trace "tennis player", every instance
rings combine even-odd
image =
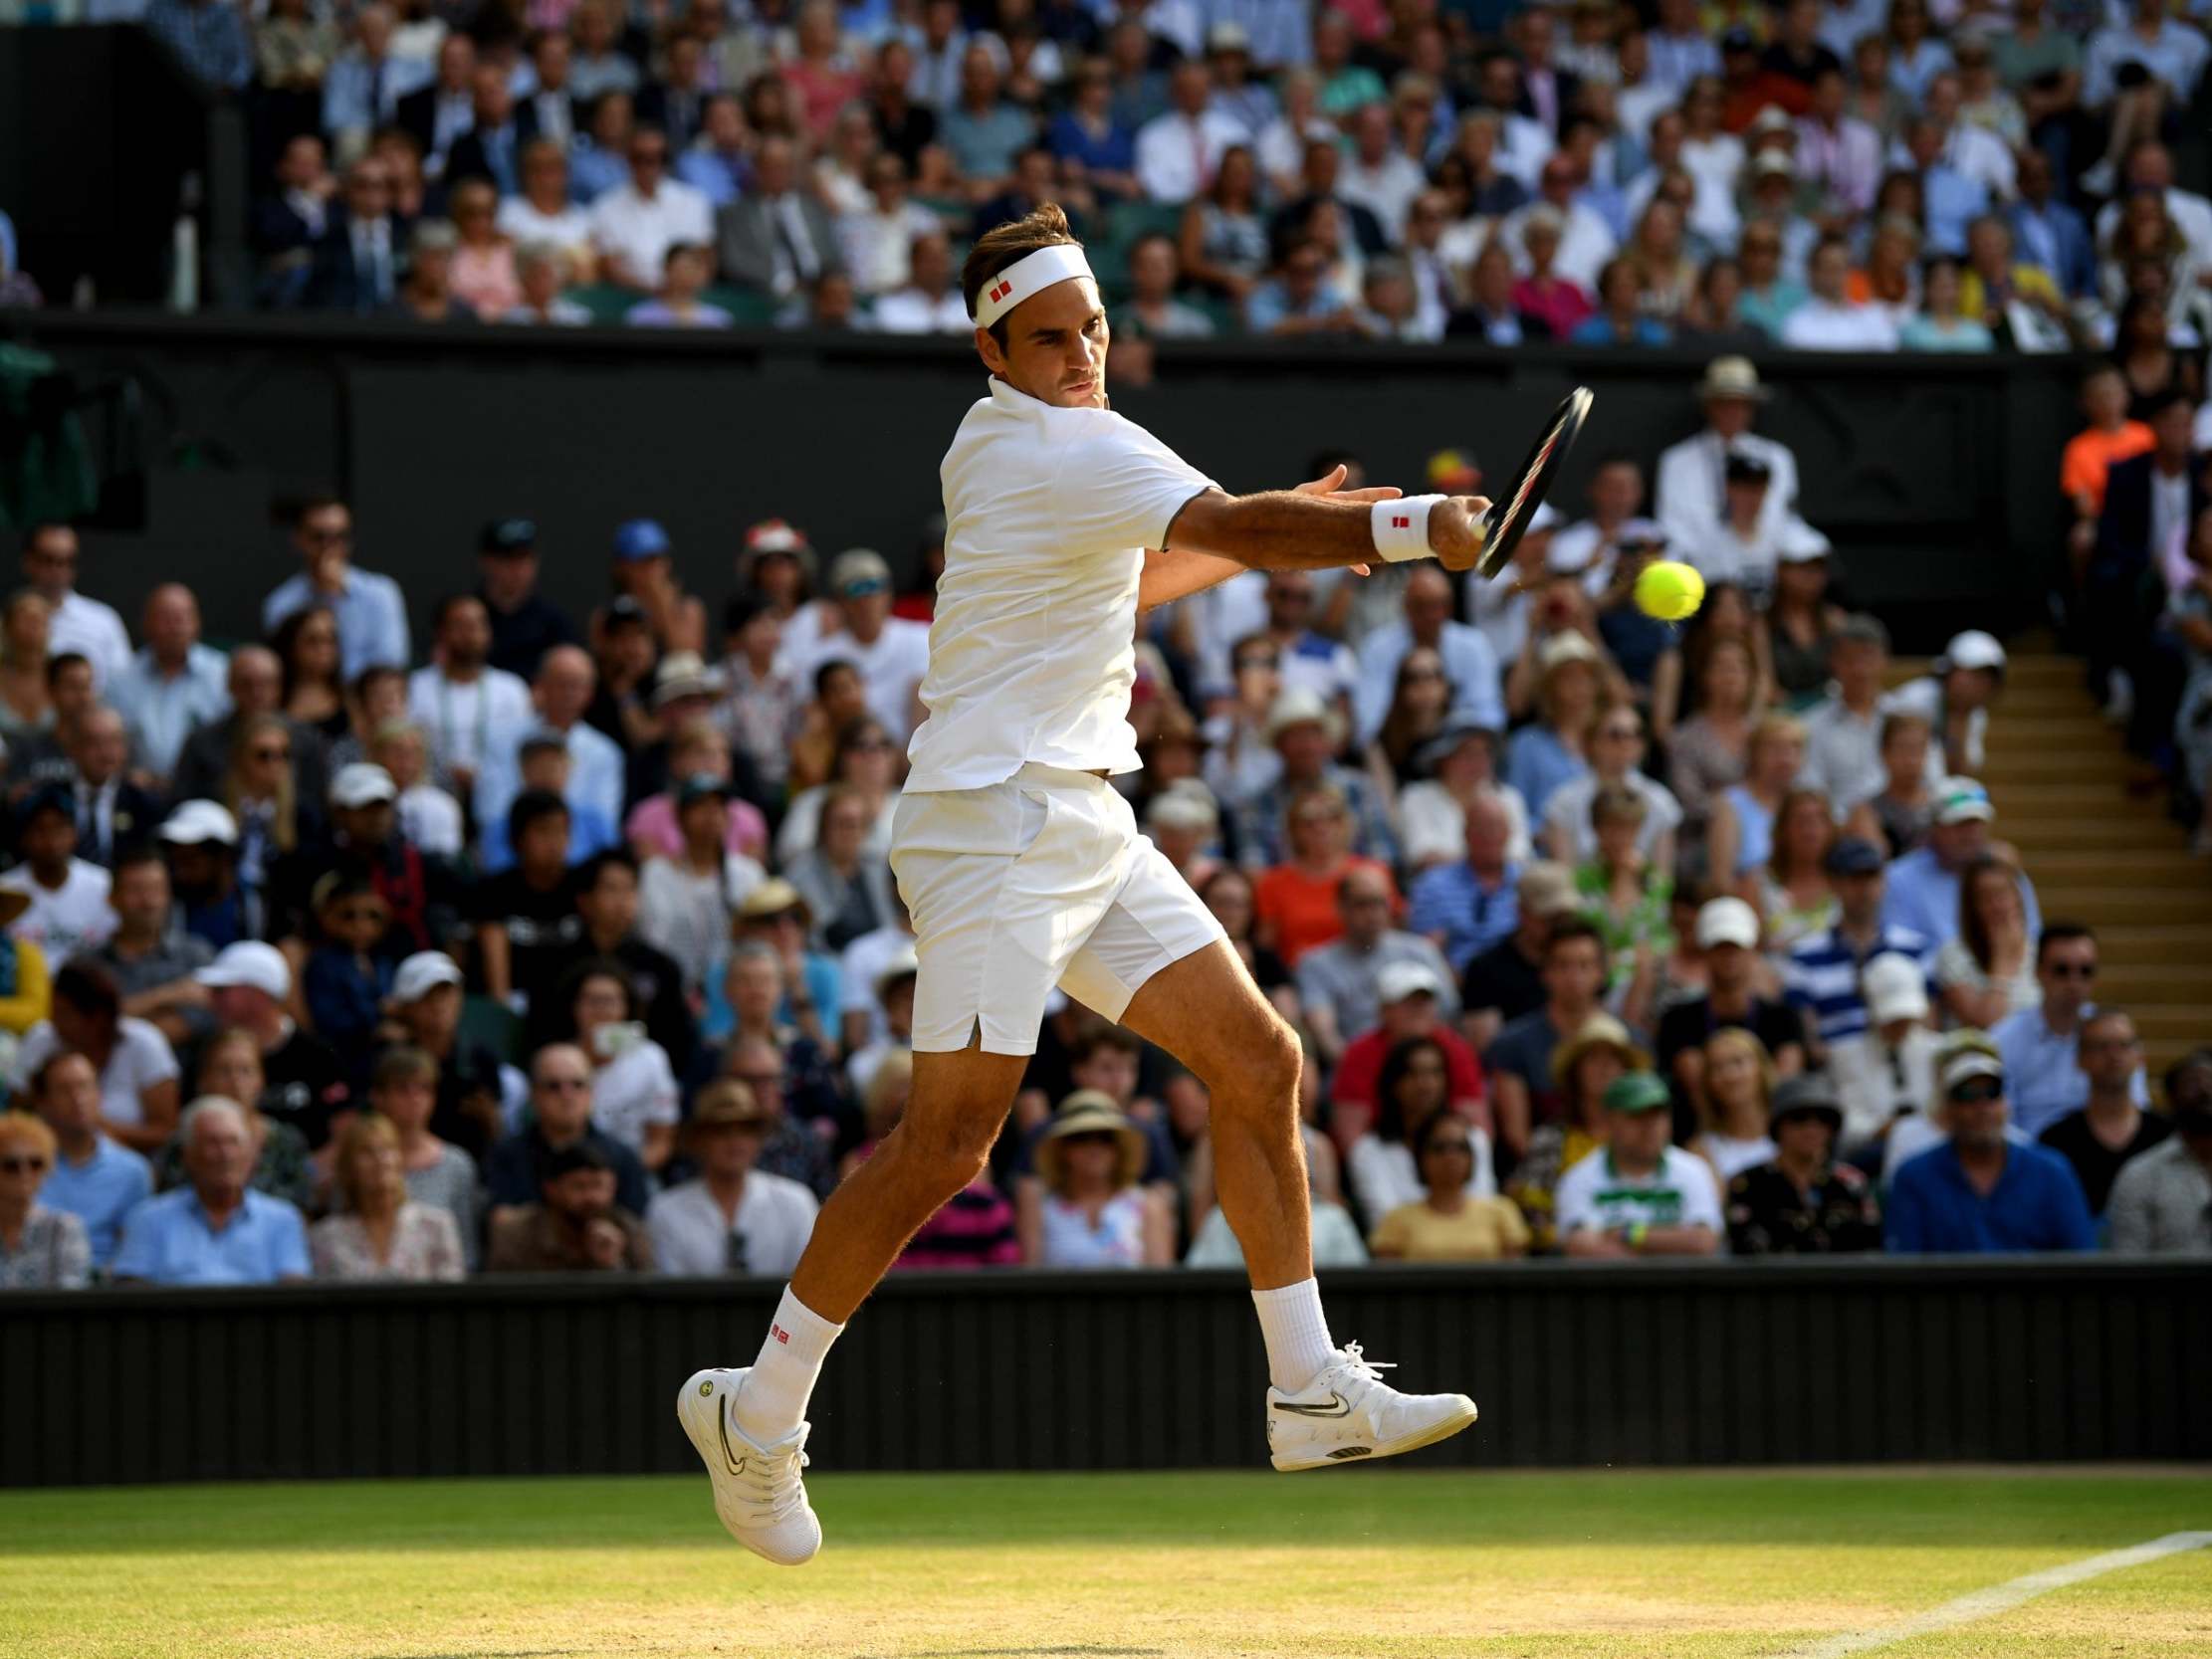
[[[1138,614],[1252,568],[1327,568],[1431,556],[1457,571],[1476,563],[1483,499],[1338,490],[1344,469],[1292,491],[1233,497],[1107,405],[1109,329],[1097,285],[1060,208],[1050,204],[978,240],[962,279],[990,387],[968,411],[941,466],[947,544],[909,776],[896,814],[891,862],[915,929],[918,959],[912,1094],[900,1125],[827,1200],[752,1367],[701,1369],[682,1388],[678,1416],[710,1472],[719,1517],[737,1540],[774,1563],[799,1565],[817,1554],[821,1532],[802,1488],[807,1402],[829,1347],[919,1226],[981,1172],[1023,1078],[1052,985],[1177,1056],[1210,1090],[1217,1197],[1243,1248],[1269,1361],[1266,1427],[1273,1466],[1290,1471],[1387,1456],[1440,1441],[1476,1419],[1464,1394],[1407,1395],[1387,1386],[1356,1344],[1332,1345],[1310,1261],[1308,1179],[1296,1125],[1300,1044],[1249,977],[1217,921],[1138,827],[1108,777],[1140,767],[1128,711]]]

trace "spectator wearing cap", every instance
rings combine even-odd
[[[159,583],[146,597],[140,618],[145,645],[120,668],[107,689],[108,701],[125,720],[139,764],[156,779],[167,780],[176,765],[188,733],[196,726],[223,719],[232,705],[226,686],[228,661],[224,654],[200,643],[200,611],[195,594],[183,583]]]
[[[50,611],[47,646],[50,657],[81,654],[93,668],[96,689],[110,692],[131,661],[128,632],[112,607],[76,591],[81,555],[79,535],[74,527],[58,520],[35,521],[24,536],[21,564],[26,583],[47,601]]]
[[[576,1142],[548,1155],[534,1201],[494,1210],[485,1265],[487,1272],[567,1272],[650,1271],[654,1265],[650,1238],[634,1210],[619,1201],[624,1178],[604,1149],[589,1142]]]
[[[2002,645],[1986,632],[1969,630],[1953,636],[1942,654],[1931,663],[1931,674],[1908,682],[1883,698],[1883,711],[1913,713],[1926,721],[1939,747],[1937,757],[1954,773],[1969,774],[1983,764],[1989,713],[2003,690],[2007,659]]]
[[[1415,877],[1432,866],[1453,862],[1463,855],[1466,808],[1479,798],[1493,800],[1504,809],[1509,825],[1507,858],[1519,864],[1533,856],[1526,808],[1517,791],[1497,777],[1502,744],[1499,732],[1459,717],[1447,716],[1442,725],[1414,751],[1414,770],[1421,775],[1402,790],[1397,801],[1401,857]]]
[[[1563,1114],[1563,1080],[1553,1064],[1556,1051],[1573,1038],[1599,1009],[1607,971],[1604,937],[1593,924],[1575,915],[1554,919],[1545,937],[1542,972],[1544,998],[1540,1005],[1505,1023],[1483,1053],[1491,1083],[1496,1134],[1506,1161],[1524,1154],[1535,1126],[1559,1121]]]
[[[111,880],[109,871],[77,855],[79,836],[74,804],[67,790],[50,786],[35,791],[17,810],[14,823],[18,866],[0,876],[0,891],[22,895],[28,902],[5,927],[8,937],[35,945],[49,963],[57,963],[79,951],[99,948],[114,931],[115,919],[108,901]]]
[[[394,975],[389,1010],[407,1045],[425,1054],[436,1068],[430,1132],[480,1162],[522,1117],[530,1094],[526,1077],[479,1042],[464,1041],[461,1034],[464,974],[458,964],[443,951],[423,951],[401,961]]]
[[[1900,1119],[1923,1113],[1934,1098],[1939,1040],[1929,1024],[1930,1007],[1924,968],[1919,960],[1901,954],[1880,954],[1867,961],[1858,978],[1866,1028],[1826,1044],[1826,1068],[1835,1085],[1845,1117],[1844,1154],[1864,1169],[1879,1169],[1882,1161],[1881,1141]]]
[[[756,1167],[774,1118],[743,1083],[725,1079],[704,1089],[685,1131],[687,1148],[700,1170],[694,1178],[655,1194],[645,1215],[658,1270],[666,1274],[705,1277],[733,1274],[783,1278],[793,1269],[809,1238],[818,1207],[812,1193],[799,1182]]]
[[[2130,1016],[2115,1009],[2088,1014],[2081,1025],[2077,1059],[2089,1085],[2085,1106],[2060,1117],[2040,1131],[2039,1143],[2065,1156],[2081,1182],[2092,1216],[2102,1217],[2113,1183],[2125,1163],[2159,1144],[2174,1131],[2171,1120],[2146,1112],[2134,1089],[2140,1075],[2142,1046]]]
[[[885,559],[871,548],[850,548],[831,562],[828,583],[842,625],[819,640],[798,668],[802,680],[810,680],[826,662],[850,661],[861,674],[869,709],[896,740],[903,742],[915,726],[916,695],[928,665],[928,626],[891,614],[891,571]]]
[[[697,653],[681,651],[665,654],[653,673],[648,728],[628,741],[627,798],[638,803],[624,823],[624,834],[642,857],[657,849],[672,853],[682,841],[675,820],[674,792],[683,779],[709,771],[730,787],[734,816],[730,836],[731,849],[749,855],[766,850],[769,826],[757,802],[772,799],[745,756],[735,754],[712,719],[724,683]],[[657,800],[660,804],[648,813],[642,810]]]
[[[1708,545],[1719,530],[1727,512],[1726,467],[1731,453],[1763,460],[1768,472],[1767,491],[1760,505],[1761,535],[1772,533],[1794,509],[1798,494],[1798,470],[1794,456],[1785,446],[1750,431],[1754,415],[1768,395],[1752,362],[1740,356],[1725,356],[1711,361],[1697,389],[1707,422],[1700,432],[1662,451],[1655,477],[1655,515],[1666,527],[1671,544],[1690,550]]]
[[[535,720],[494,732],[475,792],[476,819],[480,826],[504,820],[521,786],[521,749],[524,737],[547,730],[560,738],[569,755],[570,772],[563,796],[581,817],[587,813],[610,827],[620,824],[626,788],[626,762],[621,746],[583,721],[595,692],[597,672],[590,656],[577,647],[562,645],[550,649],[541,662],[533,692]]]
[[[1863,969],[1879,954],[1897,954],[1915,963],[1924,974],[1932,970],[1931,942],[1912,931],[1883,921],[1884,865],[1880,851],[1868,841],[1846,836],[1831,844],[1822,863],[1836,900],[1836,919],[1829,927],[1796,943],[1783,965],[1784,1000],[1806,1016],[1809,1038],[1817,1053],[1866,1032],[1871,1021],[1861,985]]]
[[[553,646],[577,644],[578,634],[569,617],[539,594],[538,525],[528,518],[514,517],[488,521],[479,536],[477,597],[482,601],[492,633],[486,660],[489,667],[528,682],[536,675],[540,662]]]
[[[675,857],[648,857],[638,877],[638,933],[645,941],[666,954],[678,966],[686,995],[700,995],[730,936],[732,922],[743,899],[767,878],[758,862],[729,850],[730,783],[709,771],[686,777],[676,790],[676,821],[682,848]]]
[[[1882,1236],[1880,1208],[1873,1187],[1857,1169],[1836,1159],[1844,1117],[1836,1090],[1819,1076],[1802,1076],[1783,1081],[1773,1092],[1769,1128],[1775,1150],[1772,1158],[1735,1174],[1727,1183],[1724,1202],[1730,1253],[1741,1256],[1849,1253],[1880,1249]]]
[[[404,597],[395,580],[352,566],[353,522],[347,505],[326,495],[304,501],[294,518],[293,542],[305,568],[272,591],[261,608],[264,632],[273,635],[286,617],[317,604],[332,610],[338,626],[342,677],[348,682],[368,666],[384,665],[405,669],[411,658]]]
[[[1440,567],[1425,564],[1415,567],[1405,586],[1403,619],[1376,628],[1359,644],[1358,683],[1354,698],[1356,734],[1362,745],[1375,741],[1389,711],[1400,663],[1418,645],[1438,652],[1452,690],[1451,714],[1495,730],[1505,726],[1501,669],[1490,642],[1475,627],[1452,621],[1450,581]]]
[[[453,594],[441,601],[435,614],[432,664],[411,673],[407,683],[407,717],[426,733],[433,758],[463,792],[473,789],[494,731],[529,721],[531,712],[530,688],[521,677],[491,664],[495,636],[489,604],[479,594]]]
[[[2127,1161],[2112,1182],[2106,1211],[2109,1247],[2115,1252],[2212,1255],[2212,1054],[2200,1049],[2169,1072],[2165,1090],[2174,1133],[2157,1146]]]
[[[574,1044],[554,1042],[534,1055],[530,1072],[528,1125],[495,1144],[483,1163],[495,1240],[502,1222],[535,1204],[559,1155],[581,1149],[594,1154],[614,1177],[609,1198],[635,1217],[648,1207],[648,1175],[635,1152],[592,1123],[593,1072],[589,1058]]]
[[[1684,1101],[1700,1113],[1704,1099],[1704,1046],[1716,1030],[1738,1026],[1758,1037],[1772,1058],[1778,1077],[1796,1076],[1806,1061],[1801,1017],[1782,1003],[1756,994],[1761,929],[1757,914],[1739,898],[1723,897],[1708,901],[1698,913],[1694,939],[1704,955],[1708,981],[1705,994],[1674,1004],[1661,1015],[1655,1044],[1659,1069],[1681,1090]]]
[[[1391,1054],[1400,1044],[1419,1039],[1435,1041],[1444,1053],[1448,1105],[1484,1127],[1490,1120],[1483,1068],[1470,1047],[1438,1015],[1445,981],[1431,968],[1411,959],[1391,964],[1377,974],[1378,1024],[1349,1038],[1330,1081],[1329,1094],[1334,1113],[1332,1132],[1341,1146],[1350,1147],[1381,1112],[1381,1077]]]
[[[1708,1165],[1670,1142],[1669,1093],[1664,1082],[1648,1070],[1625,1073],[1607,1088],[1602,1102],[1609,1126],[1606,1148],[1583,1159],[1560,1178],[1556,1196],[1559,1236],[1566,1255],[1604,1259],[1668,1255],[1707,1256],[1721,1251],[1724,1225],[1718,1190]]]
[[[1800,717],[1806,731],[1806,759],[1797,779],[1803,786],[1819,789],[1841,814],[1881,792],[1887,779],[1881,756],[1881,736],[1885,713],[1882,692],[1889,656],[1888,630],[1873,615],[1857,614],[1846,617],[1827,637],[1826,652],[1830,682],[1826,694]]]
[[[1947,1140],[1905,1160],[1894,1172],[1887,1201],[1886,1248],[1897,1253],[1953,1253],[2084,1250],[2096,1247],[2095,1225],[2072,1166],[2057,1151],[2008,1138],[2007,1066],[1980,1049],[1966,1048],[1952,1055],[1942,1068],[1941,1085]]]
[[[720,670],[724,693],[712,717],[731,744],[733,755],[743,757],[768,790],[779,789],[789,768],[789,738],[797,725],[805,701],[799,677],[791,671],[782,654],[783,623],[772,603],[764,595],[743,593],[733,596],[725,612],[725,652]]]
[[[386,932],[369,946],[372,955],[389,964],[412,952],[451,943],[462,927],[467,900],[464,880],[447,860],[416,848],[398,833],[397,786],[381,765],[358,762],[341,767],[332,779],[330,800],[331,836],[325,845],[301,848],[280,861],[270,882],[277,913],[272,925],[287,938],[306,938],[313,934],[313,892],[324,876],[333,873],[366,885],[379,898],[388,914]]]
[[[311,1148],[319,1151],[330,1141],[333,1119],[350,1109],[353,1099],[345,1071],[333,1050],[318,1036],[299,1026],[286,1011],[292,1000],[293,974],[284,953],[271,944],[248,940],[228,946],[195,976],[208,993],[210,1005],[219,1026],[243,1028],[259,1043],[264,1075],[264,1096],[254,1106],[270,1119],[299,1129]]]
[[[196,1286],[265,1284],[310,1277],[311,1265],[303,1216],[292,1203],[254,1190],[247,1184],[257,1155],[246,1114],[237,1104],[214,1096],[194,1102],[181,1127],[187,1185],[145,1200],[130,1213],[110,1271],[117,1281]]]
[[[684,970],[673,957],[640,934],[641,873],[637,859],[625,849],[610,848],[591,855],[575,868],[571,883],[574,912],[582,927],[575,936],[553,947],[545,964],[546,982],[553,983],[586,960],[612,958],[628,970],[631,993],[651,1038],[666,1051],[679,1076],[691,1065],[698,1048],[698,1026],[686,993]],[[528,1039],[533,1048],[554,1039],[561,1017],[554,1008],[533,1008]],[[717,936],[717,952],[730,936],[730,916],[717,909],[723,930]]]
[[[654,518],[635,518],[618,525],[613,538],[611,574],[613,593],[634,599],[642,609],[661,653],[689,652],[695,655],[705,650],[706,616],[702,600],[684,592],[675,577],[672,542],[665,528]],[[604,609],[594,612],[589,623],[592,648],[597,652],[605,624]]]
[[[245,887],[238,877],[238,827],[230,812],[213,800],[190,800],[177,807],[154,834],[167,863],[183,932],[216,951],[243,938],[258,937],[264,930],[266,908],[259,894]]]
[[[213,948],[186,929],[174,898],[167,864],[157,849],[144,845],[121,856],[112,872],[110,899],[116,923],[114,932],[93,956],[116,981],[125,1013],[154,1023],[172,1043],[206,1034],[209,1024],[205,993],[192,976],[213,958]],[[43,961],[37,971],[42,1000],[46,992]],[[5,999],[0,997],[0,1025],[6,1025]],[[23,995],[24,974],[17,968],[18,995]]]
[[[151,1166],[142,1154],[127,1147],[104,1131],[99,1070],[83,1055],[57,1051],[28,1079],[30,1103],[55,1139],[49,1170],[37,1191],[40,1203],[75,1216],[86,1230],[93,1268],[105,1272],[118,1244],[124,1217],[152,1191]]]
[[[1275,753],[1272,781],[1244,798],[1236,813],[1238,851],[1248,869],[1279,866],[1296,856],[1292,814],[1301,798],[1315,791],[1335,794],[1346,812],[1345,850],[1373,861],[1390,862],[1394,851],[1387,806],[1374,782],[1364,773],[1334,759],[1344,734],[1332,709],[1311,691],[1283,691],[1268,708],[1264,732]],[[1333,933],[1333,892],[1314,899],[1324,934]],[[1314,865],[1325,878],[1334,872]]]
[[[1339,938],[1305,952],[1295,967],[1299,995],[1319,1056],[1325,1066],[1336,1065],[1348,1041],[1380,1023],[1380,977],[1395,964],[1411,962],[1425,969],[1438,986],[1439,1015],[1448,1021],[1457,1018],[1458,1002],[1445,958],[1430,938],[1391,927],[1392,890],[1386,874],[1368,867],[1354,867],[1339,879],[1336,898],[1342,929]]]
[[[1504,1024],[1540,1007],[1546,1000],[1543,966],[1550,931],[1557,919],[1572,915],[1581,908],[1570,869],[1556,863],[1536,862],[1522,868],[1516,887],[1516,922],[1511,933],[1469,959],[1459,979],[1463,1029],[1474,1049],[1485,1052]]]
[[[1969,867],[1991,851],[1990,826],[1995,814],[1986,789],[1970,777],[1950,776],[1937,785],[1933,820],[1925,843],[1893,860],[1888,867],[1882,916],[1884,923],[1905,928],[1935,942],[1938,950],[1959,934],[1962,876]],[[2041,933],[2042,917],[2032,881],[2023,873],[2016,878],[2029,933]]]
[[[2068,1113],[2084,1108],[2091,1101],[2092,1083],[2082,1064],[2079,1046],[2087,1023],[2098,1011],[2091,994],[2100,967],[2097,936],[2087,927],[2061,922],[2040,928],[2035,970],[2042,994],[2040,1005],[2010,1014],[1990,1031],[2005,1063],[2015,1121],[2028,1135],[2037,1135]],[[2135,1105],[2148,1106],[2148,1092],[2138,1056],[2126,1084]]]

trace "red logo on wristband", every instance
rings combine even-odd
[[[1410,517],[1404,516],[1394,516],[1392,519],[1392,526],[1398,528],[1405,528],[1410,527]]]

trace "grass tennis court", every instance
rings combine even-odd
[[[1970,1592],[2105,1551],[2212,1525],[2212,1480],[2185,1474],[1468,1474],[1412,1470],[1082,1476],[817,1476],[811,1486],[828,1538],[822,1557],[798,1572],[770,1569],[729,1543],[714,1522],[703,1478],[300,1485],[0,1493],[0,1654],[57,1659],[556,1659],[569,1655],[1133,1658],[1637,1655],[1640,1659],[1779,1655],[1910,1617]],[[1868,1651],[1964,1659],[2191,1659],[2212,1652],[2212,1552],[2198,1550],[2082,1582],[1990,1617]]]

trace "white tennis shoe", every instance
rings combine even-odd
[[[1367,1360],[1355,1341],[1333,1353],[1331,1361],[1293,1396],[1271,1386],[1267,1394],[1267,1434],[1273,1467],[1280,1471],[1297,1471],[1402,1454],[1443,1440],[1472,1424],[1478,1415],[1474,1401],[1462,1394],[1410,1395],[1394,1390],[1378,1374],[1394,1364]]]
[[[793,1435],[772,1447],[762,1447],[746,1436],[731,1415],[736,1396],[751,1367],[736,1369],[707,1369],[694,1373],[685,1383],[677,1401],[678,1419],[710,1474],[717,1515],[731,1535],[745,1547],[775,1565],[802,1565],[815,1555],[821,1545],[821,1530],[805,1494],[801,1473],[808,1461],[803,1448],[811,1425],[802,1423]]]

